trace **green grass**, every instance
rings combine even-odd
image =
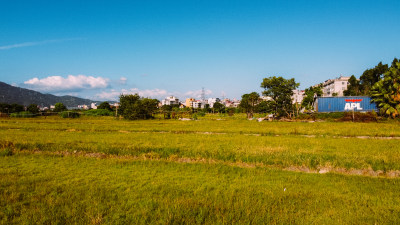
[[[0,158],[1,179],[0,194],[0,221],[4,224],[54,223],[63,224],[77,223],[82,224],[96,224],[100,223],[113,224],[146,224],[150,223],[163,224],[215,224],[250,223],[259,224],[272,223],[287,224],[291,223],[336,224],[375,224],[399,223],[400,201],[398,197],[400,193],[400,179],[383,179],[359,177],[354,176],[306,174],[258,168],[240,168],[215,164],[186,164],[170,162],[134,161],[115,159],[98,159],[78,157],[55,157],[39,155],[15,155]]]
[[[397,135],[400,131],[398,124],[378,123],[359,124],[351,123],[337,123],[267,122],[261,123],[244,120],[230,120],[220,121],[214,120],[192,121],[160,120],[130,122],[110,119],[85,118],[81,119],[23,119],[3,120],[0,127],[0,146],[11,148],[17,150],[60,152],[96,152],[117,155],[158,158],[185,158],[218,160],[228,162],[260,163],[281,168],[293,166],[304,166],[314,169],[321,167],[368,169],[387,171],[394,170],[400,170],[400,139],[378,139],[374,137],[389,136],[387,132]],[[357,138],[358,135],[370,137],[365,139]],[[305,135],[315,135],[310,137]]]
[[[257,122],[238,117],[222,117],[218,115],[206,116],[196,121],[161,120],[137,121],[116,120],[110,117],[83,117],[74,119],[65,119],[55,116],[36,118],[0,118],[0,224],[149,224],[230,224],[234,223],[275,224],[395,224],[400,222],[400,178],[392,178],[349,175],[351,171],[380,171],[384,174],[400,172],[400,139],[386,139],[400,136],[399,122],[388,123],[280,122]],[[325,174],[292,172],[286,170],[315,171],[328,167],[335,171],[342,171],[341,174],[329,173]]]

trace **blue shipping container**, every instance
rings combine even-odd
[[[317,100],[316,104],[316,108],[318,112],[341,112],[352,111],[359,112],[374,111],[378,111],[378,110],[375,103],[370,103],[371,99],[370,97],[362,96],[347,96],[345,97],[318,97]]]

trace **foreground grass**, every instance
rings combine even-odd
[[[164,132],[187,133],[200,132],[253,134],[270,135],[308,135],[331,136],[346,136],[350,137],[359,136],[384,137],[400,137],[400,123],[396,121],[388,123],[362,123],[340,122],[317,122],[313,123],[303,122],[266,122],[248,121],[243,114],[241,120],[237,117],[231,118],[227,116],[215,119],[215,116],[206,117],[201,120],[195,121],[161,120],[132,121],[118,120],[112,117],[84,117],[77,119],[63,119],[56,116],[33,118],[0,118],[0,129],[6,130],[11,129],[33,130],[38,132],[43,131],[63,131],[73,129],[77,131],[114,132],[118,131],[139,132]]]
[[[115,159],[98,159],[79,157],[54,157],[42,155],[17,155],[0,157],[0,220],[2,224],[13,224],[48,223],[67,224],[73,223],[84,224],[130,224],[134,223],[143,224],[153,223],[162,224],[172,224],[185,223],[189,224],[250,223],[260,224],[269,223],[287,224],[291,223],[308,224],[393,224],[400,223],[400,179],[384,179],[326,174],[308,174],[271,170],[263,168],[240,168],[215,164],[186,164],[170,162],[138,161]]]
[[[293,166],[303,166],[314,169],[323,167],[365,169],[379,170],[386,172],[393,170],[400,170],[400,139],[376,139],[375,136],[384,136],[390,133],[396,136],[400,131],[398,124],[375,123],[366,124],[346,123],[289,123],[285,122],[261,123],[246,120],[202,121],[137,121],[131,122],[114,120],[109,118],[98,119],[88,118],[69,120],[54,118],[46,119],[15,119],[3,120],[0,127],[0,149],[54,152],[82,152],[91,153],[95,152],[121,156],[125,155],[149,158],[177,159],[183,158],[217,160],[227,162],[259,163],[280,168],[285,168]],[[354,132],[364,135],[366,139],[357,138]],[[309,137],[302,134],[314,135]]]

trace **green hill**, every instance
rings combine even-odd
[[[19,104],[26,106],[32,104],[36,104],[40,106],[49,106],[54,104],[60,102],[69,107],[75,107],[78,105],[82,105],[84,104],[89,105],[94,102],[98,102],[99,101],[94,101],[77,97],[71,96],[57,96],[50,94],[43,94],[39,92],[23,88],[17,87],[7,84],[3,82],[0,82],[0,103],[6,103],[10,104],[14,103]]]

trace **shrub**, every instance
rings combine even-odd
[[[13,151],[9,148],[6,148],[0,151],[0,157],[8,156],[12,156],[13,155]]]
[[[80,116],[81,115],[77,112],[71,111],[64,111],[60,113],[60,116],[63,118],[79,118]]]
[[[11,112],[10,117],[19,118],[31,118],[36,116],[36,114],[32,114],[31,112],[21,112],[17,113],[12,113]]]
[[[107,109],[90,109],[92,110],[85,111],[83,114],[87,116],[113,116],[114,113],[111,111]]]
[[[357,112],[355,112],[354,115],[354,122],[375,122],[377,121],[377,117],[376,113],[372,112],[363,113]],[[340,119],[340,121],[353,121],[353,113],[351,112],[346,112],[343,118]]]

